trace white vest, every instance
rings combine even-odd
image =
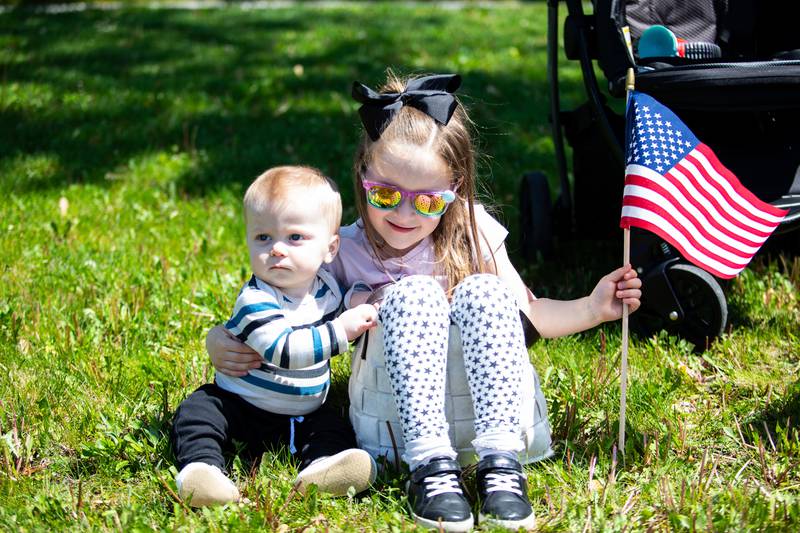
[[[351,364],[352,369],[349,385],[350,406],[349,413],[359,447],[367,451],[375,458],[386,456],[390,464],[395,464],[395,446],[400,457],[404,454],[404,441],[390,382],[385,366],[383,350],[382,325],[378,326],[359,340],[353,352]],[[471,441],[475,438],[474,423],[475,417],[464,366],[459,328],[451,324],[449,336],[445,408],[449,429],[450,440],[458,454],[458,460],[463,465],[473,464],[477,460]],[[547,417],[546,402],[541,390],[538,376],[532,365],[528,365],[522,383],[521,430],[526,449],[519,454],[520,462],[524,464],[541,460],[552,455],[550,426]]]

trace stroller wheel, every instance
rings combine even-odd
[[[540,253],[542,258],[547,258],[551,256],[553,251],[552,208],[549,185],[546,174],[539,172],[533,172],[524,175],[520,185],[520,246],[523,257],[528,261],[536,260]]]
[[[727,320],[727,304],[722,288],[713,276],[697,266],[683,263],[672,263],[667,266],[661,279],[644,279],[642,307],[631,316],[631,329],[641,336],[650,336],[661,330],[680,337],[694,344],[697,351],[702,351],[723,333]],[[648,286],[652,284],[654,288],[663,281],[664,285],[655,290],[651,297],[647,299]]]

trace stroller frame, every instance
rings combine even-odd
[[[574,235],[608,237],[618,226],[624,171],[624,119],[607,107],[592,63],[596,60],[608,80],[609,95],[623,98],[625,73],[628,68],[637,69],[637,88],[652,95],[691,120],[685,120],[703,140],[704,113],[708,110],[730,122],[733,115],[784,113],[800,121],[800,50],[776,61],[739,55],[736,61],[679,61],[671,65],[666,58],[659,63],[637,62],[622,29],[625,24],[625,0],[593,0],[594,12],[585,15],[581,0],[548,0],[547,68],[551,126],[560,191],[552,206],[547,176],[540,172],[527,173],[521,181],[520,202],[521,248],[526,258],[553,256],[553,226],[564,236]],[[644,283],[641,310],[631,317],[631,329],[645,337],[662,330],[682,336],[701,350],[723,332],[727,322],[727,305],[722,287],[715,277],[685,260],[672,246],[650,232],[631,228],[631,258]],[[779,183],[744,182],[745,186],[774,205],[790,211],[776,234],[800,228],[800,133],[795,133],[784,144],[791,157],[777,157],[782,175],[792,172]],[[561,111],[558,76],[559,32],[559,1],[565,1],[569,13],[564,24],[564,47],[567,58],[579,61],[588,102],[573,111]],[[573,147],[574,188],[570,185],[564,136]],[[586,219],[587,206],[609,206],[603,214]],[[750,43],[732,40],[729,33],[721,36],[732,51]],[[611,183],[584,179],[589,170],[594,174],[611,175]],[[726,11],[734,0],[708,0]],[[742,169],[730,168],[739,176],[752,174],[746,163]],[[759,101],[754,102],[752,84],[759,84]],[[590,165],[581,158],[581,150],[590,156]],[[721,90],[727,98],[713,99]],[[603,142],[601,147],[594,146],[598,138]],[[707,143],[717,150],[714,139]],[[727,166],[725,154],[718,154]],[[579,143],[590,146],[588,153]]]

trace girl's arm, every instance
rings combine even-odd
[[[241,377],[247,375],[249,371],[260,367],[263,361],[262,357],[254,350],[234,337],[221,325],[217,325],[208,332],[206,339],[206,348],[215,370],[227,375],[235,377]]]
[[[215,370],[227,375],[235,377],[241,377],[247,375],[250,370],[259,368],[263,362],[263,358],[257,351],[238,339],[222,325],[217,325],[208,332],[206,339],[206,348]],[[374,305],[360,305],[341,314],[336,320],[341,323],[350,341],[357,337],[365,331],[374,327],[377,323],[377,311]]]
[[[496,274],[513,290],[521,307],[543,338],[553,338],[580,332],[596,326],[605,321],[620,319],[622,312],[622,302],[627,303],[631,313],[639,307],[641,281],[629,264],[602,277],[590,295],[574,300],[555,300],[543,298],[536,299],[527,288],[509,259],[504,244],[494,254],[497,267]]]

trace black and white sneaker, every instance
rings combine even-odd
[[[481,524],[488,523],[515,531],[520,528],[531,529],[535,526],[535,517],[527,493],[527,484],[525,475],[519,462],[506,456],[498,455],[490,455],[479,462],[476,473],[479,500],[481,504],[479,518]]]
[[[467,532],[473,527],[474,522],[470,507],[463,493],[460,482],[461,468],[457,462],[448,458],[434,458],[428,463],[419,467],[413,471],[407,486],[407,493],[412,515],[416,524],[432,529],[441,529],[448,532]]]

